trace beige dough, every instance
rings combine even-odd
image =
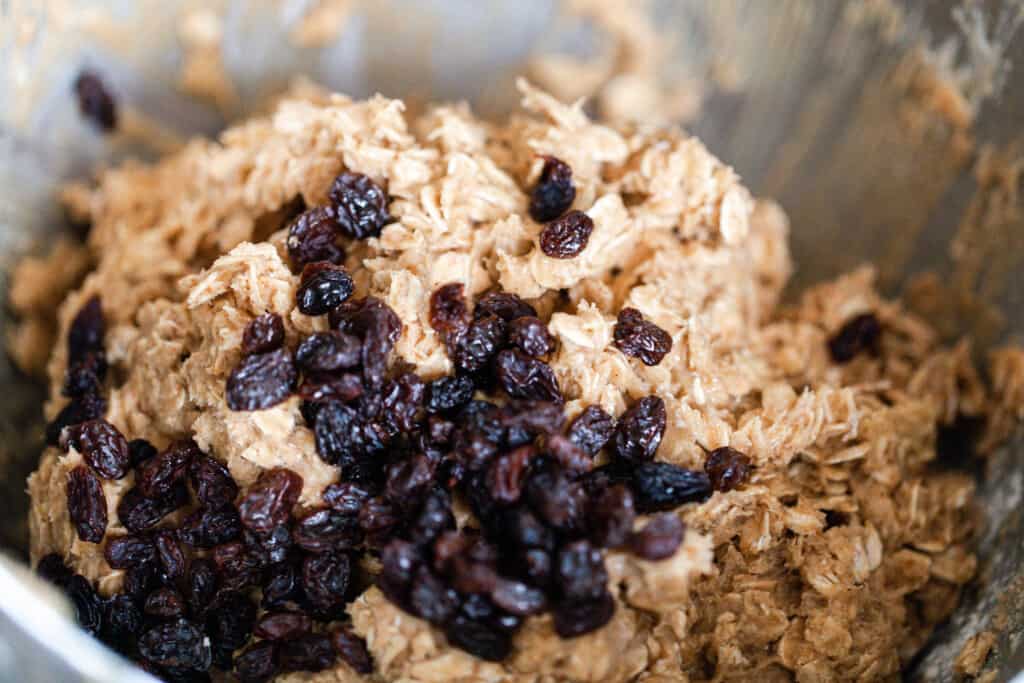
[[[95,268],[58,309],[60,340],[81,303],[100,293],[108,320],[107,355],[121,381],[110,390],[108,418],[130,438],[144,437],[159,445],[190,435],[247,486],[263,468],[285,466],[303,474],[303,505],[313,505],[338,473],[319,459],[294,399],[259,413],[230,412],[224,401],[225,378],[238,360],[242,330],[254,316],[270,310],[284,317],[290,340],[327,324],[294,310],[296,280],[283,251],[285,208],[298,196],[310,206],[324,202],[330,181],[346,167],[387,184],[396,220],[376,239],[350,246],[347,265],[361,294],[379,295],[398,313],[405,327],[395,352],[428,379],[450,371],[442,344],[427,322],[428,297],[439,284],[461,281],[472,296],[496,285],[534,300],[560,344],[552,363],[572,414],[595,402],[617,415],[634,399],[654,392],[666,400],[669,426],[657,458],[688,466],[703,464],[701,448],[730,445],[749,454],[757,468],[748,486],[679,510],[690,530],[675,557],[656,564],[614,554],[608,562],[619,609],[608,627],[576,640],[557,639],[547,616],[531,619],[517,637],[515,653],[503,664],[485,663],[447,645],[442,635],[369,590],[349,606],[356,630],[368,639],[380,680],[459,682],[782,680],[891,680],[953,608],[973,572],[973,483],[967,475],[934,467],[936,427],[959,415],[993,414],[1001,437],[1020,419],[1024,405],[1024,352],[999,351],[991,393],[977,378],[966,343],[943,349],[929,325],[876,293],[869,267],[811,289],[787,307],[777,302],[790,273],[786,216],[774,202],[753,199],[732,170],[680,130],[637,125],[605,126],[523,82],[523,111],[496,125],[477,118],[463,105],[438,105],[411,119],[402,102],[378,97],[360,102],[305,86],[282,100],[270,115],[233,126],[216,141],[197,140],[153,167],[134,163],[103,172],[96,185],[67,192],[72,210],[93,222],[88,245]],[[81,456],[48,449],[30,480],[32,557],[55,551],[109,594],[122,580],[103,560],[100,546],[78,541],[67,519],[64,478]],[[576,205],[596,223],[589,245],[576,260],[551,260],[537,248],[539,227],[527,215],[528,193],[540,170],[544,153],[571,165],[578,190]],[[647,368],[610,344],[615,315],[629,304],[673,335],[673,349],[660,365]],[[830,361],[826,341],[851,315],[874,310],[886,329],[880,354],[839,366]],[[51,417],[60,409],[66,345],[56,344],[48,365]],[[285,676],[288,681],[354,681],[360,678],[341,663],[335,671]],[[111,509],[109,534],[123,533],[113,508],[133,479],[104,483]],[[27,285],[23,300],[46,302]],[[827,524],[826,510],[846,524]]]

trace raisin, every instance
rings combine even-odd
[[[499,503],[510,504],[517,502],[522,494],[523,487],[529,465],[536,455],[536,451],[532,446],[527,445],[518,448],[493,460],[488,471],[487,485],[492,498]]]
[[[512,645],[510,635],[460,615],[454,618],[447,626],[445,630],[446,636],[450,644],[471,654],[481,659],[498,662],[504,659],[511,653]]]
[[[69,360],[68,367],[65,373],[64,382],[61,393],[68,397],[80,397],[89,394],[97,394],[101,391],[107,368],[105,353],[101,350],[84,352],[81,357],[73,361]]]
[[[575,474],[579,474],[589,471],[593,465],[593,458],[576,445],[568,438],[559,434],[553,434],[547,437],[545,445],[548,453],[565,471]]]
[[[90,71],[82,71],[75,80],[74,87],[81,115],[104,132],[110,132],[116,127],[118,118],[116,102],[104,83],[97,74]]]
[[[304,265],[296,295],[296,305],[301,313],[311,316],[323,315],[340,305],[350,297],[354,289],[353,281],[343,266],[335,265],[327,261],[320,261]]]
[[[260,557],[261,563],[266,565],[279,563],[286,559],[293,545],[290,528],[286,525],[282,525],[267,533],[259,533],[246,529],[243,533],[243,541],[249,550]]]
[[[219,595],[206,620],[206,629],[216,649],[232,652],[244,646],[249,640],[256,622],[257,607],[249,598],[237,592],[229,591]]]
[[[127,595],[115,595],[105,602],[104,609],[102,633],[101,637],[104,642],[123,653],[128,653],[133,649],[137,637],[143,627],[143,616],[133,598]]]
[[[347,550],[356,548],[362,540],[362,536],[357,517],[340,513],[328,508],[308,513],[297,521],[292,531],[292,540],[298,546],[311,553],[322,553],[331,550],[343,549]]]
[[[297,373],[291,354],[283,348],[275,351],[244,357],[229,375],[226,385],[226,399],[228,407],[235,411],[247,411],[264,410],[282,402],[290,396],[296,383]]]
[[[347,625],[341,625],[331,631],[330,637],[334,648],[342,660],[357,673],[367,675],[373,673],[373,659],[368,649],[365,639],[357,635]]]
[[[269,612],[260,617],[254,628],[254,634],[258,637],[271,640],[285,640],[292,639],[309,632],[312,627],[312,621],[308,615],[299,612],[289,611],[279,611],[277,612]]]
[[[277,645],[269,641],[264,641],[253,645],[235,658],[234,663],[235,674],[241,683],[265,683],[273,678],[277,672]]]
[[[333,210],[329,207],[314,207],[298,215],[289,225],[286,243],[289,256],[293,264],[299,268],[314,262],[328,262],[341,265],[345,257],[345,251],[336,244],[339,233]]]
[[[530,477],[526,491],[528,502],[540,519],[555,529],[568,533],[581,530],[586,510],[586,497],[581,484],[570,480],[560,468],[548,466],[541,468]]]
[[[181,541],[194,548],[210,548],[236,540],[241,536],[243,528],[237,510],[233,507],[226,507],[218,509],[199,509],[187,516],[183,521],[178,531]]]
[[[41,558],[36,568],[36,572],[39,577],[59,587],[63,587],[73,575],[72,571],[65,563],[61,555],[55,553],[51,553]]]
[[[309,373],[328,373],[355,367],[360,363],[362,343],[355,336],[335,331],[326,331],[312,334],[301,342],[296,351],[296,363],[300,370]]]
[[[465,334],[460,337],[454,349],[449,348],[449,352],[456,367],[459,371],[466,373],[473,373],[484,369],[505,343],[506,333],[506,323],[496,316],[490,315],[475,319],[467,328]]]
[[[274,313],[267,312],[258,316],[249,322],[244,330],[241,349],[243,354],[248,355],[271,352],[281,348],[285,339],[285,329],[281,316]]]
[[[637,463],[652,460],[661,442],[666,426],[666,414],[664,401],[656,396],[648,396],[641,399],[620,417],[611,441],[612,451],[617,458],[626,462]]]
[[[156,548],[152,540],[145,536],[127,535],[107,540],[104,556],[109,566],[114,569],[126,569],[151,563],[156,560]]]
[[[402,326],[399,317],[388,305],[376,297],[369,296],[362,299],[348,301],[331,311],[328,319],[331,327],[341,332],[354,335],[364,340],[371,338],[388,350],[397,342],[401,334]]]
[[[615,431],[615,420],[599,406],[592,405],[583,410],[570,424],[567,434],[569,439],[589,455],[596,456],[601,450],[608,443]]]
[[[607,488],[591,499],[588,519],[590,539],[601,547],[617,548],[625,544],[629,539],[635,519],[635,511],[633,495],[626,486],[619,484]]]
[[[410,605],[413,614],[435,625],[443,624],[453,616],[459,607],[459,596],[453,589],[445,585],[443,581],[425,567],[421,567],[414,577],[409,597]]]
[[[158,571],[153,564],[145,564],[128,568],[124,573],[122,588],[124,593],[139,601],[143,600],[149,593],[163,585]]]
[[[685,531],[685,526],[678,516],[673,513],[664,513],[651,518],[642,529],[632,534],[629,543],[630,548],[637,556],[650,561],[662,560],[671,557],[681,545]]]
[[[592,632],[604,626],[612,619],[615,609],[615,602],[611,595],[606,592],[603,596],[593,600],[579,601],[562,601],[555,606],[553,612],[553,622],[556,633],[563,638],[572,638]]]
[[[514,319],[508,326],[508,340],[511,345],[519,349],[528,355],[538,357],[546,355],[554,350],[555,340],[548,328],[541,320],[532,316],[524,316]]]
[[[534,585],[542,587],[549,586],[553,579],[553,561],[550,553],[540,548],[532,548],[521,553],[519,563],[524,578]]]
[[[63,430],[67,427],[91,420],[101,418],[107,409],[106,401],[98,394],[88,393],[84,395],[72,398],[47,426],[45,431],[46,443],[54,446],[58,445]]]
[[[136,487],[147,497],[155,498],[164,495],[181,479],[188,469],[194,458],[200,457],[202,453],[194,441],[189,439],[175,442],[157,456],[147,460],[138,467],[136,474]]]
[[[157,455],[159,451],[148,441],[142,438],[130,440],[128,444],[130,465],[134,468]]]
[[[387,468],[386,481],[383,495],[388,501],[401,508],[408,509],[415,509],[424,499],[434,481],[434,464],[427,456],[420,454],[393,464]]]
[[[601,552],[584,539],[567,545],[559,551],[555,567],[555,580],[563,598],[573,601],[583,601],[599,598],[607,589],[608,577]]]
[[[188,570],[185,591],[185,596],[192,613],[201,614],[211,605],[218,588],[218,579],[214,563],[210,559],[204,558],[192,559]]]
[[[356,400],[364,394],[363,378],[359,374],[351,373],[345,373],[335,376],[311,376],[304,379],[297,389],[298,396],[307,402],[323,403],[333,401],[350,402]],[[315,423],[315,416],[309,423]]]
[[[72,362],[82,358],[88,352],[102,351],[106,327],[100,299],[97,295],[92,295],[80,308],[70,323],[67,337],[68,347],[68,358]]]
[[[187,504],[189,500],[188,489],[180,482],[171,488],[169,492],[161,496],[154,498],[147,497],[136,487],[128,491],[122,498],[117,507],[118,518],[123,526],[131,532],[138,533],[153,527],[168,514]]]
[[[359,524],[366,536],[367,543],[372,546],[380,546],[388,541],[403,519],[401,512],[398,507],[378,496],[368,501],[360,511],[359,516]]]
[[[431,543],[443,532],[455,528],[455,520],[451,509],[452,503],[448,493],[439,489],[434,489],[427,497],[416,516],[410,522],[408,532],[410,538],[413,542],[423,545]]]
[[[750,474],[751,466],[749,457],[737,450],[730,447],[721,447],[709,452],[705,461],[704,469],[710,480],[713,489],[719,491],[729,491],[736,488],[747,480]]]
[[[68,473],[66,486],[67,504],[70,520],[75,527],[79,540],[99,544],[103,539],[108,521],[106,497],[99,479],[85,465],[79,465]]]
[[[333,207],[337,223],[343,233],[350,238],[359,240],[378,236],[384,225],[391,221],[388,211],[389,198],[384,190],[370,178],[363,174],[345,171],[333,181],[328,194]]]
[[[846,322],[828,342],[829,350],[834,362],[841,364],[848,362],[863,351],[877,352],[882,330],[881,324],[874,313],[864,313],[856,316]]]
[[[550,551],[554,546],[554,534],[528,509],[524,507],[509,508],[502,516],[500,529],[503,540],[515,547],[524,548],[541,548]]]
[[[499,579],[494,589],[490,592],[490,596],[495,605],[516,616],[526,616],[539,613],[547,607],[547,601],[544,592],[521,582],[507,579]]]
[[[238,492],[238,488],[226,467],[219,462],[205,455],[196,455],[188,467],[189,479],[201,505],[207,508],[215,509],[225,507],[233,502]]]
[[[711,484],[708,476],[705,472],[686,469],[666,462],[645,462],[635,468],[631,482],[637,511],[644,514],[670,510],[687,503],[703,501],[711,494]]]
[[[561,403],[563,399],[557,380],[550,366],[517,350],[504,350],[497,355],[496,364],[497,376],[502,387],[511,398]]]
[[[388,383],[384,389],[382,407],[384,423],[390,433],[411,432],[417,425],[416,416],[424,402],[425,386],[422,380],[416,375],[412,373],[406,373]]]
[[[505,445],[513,448],[533,441],[537,435],[552,435],[563,427],[564,417],[561,405],[552,402],[536,401],[509,401],[498,410],[498,422],[503,430],[503,438]]]
[[[163,587],[153,592],[146,598],[143,610],[147,615],[164,619],[169,619],[183,616],[185,609],[184,599],[178,591],[169,587]]]
[[[450,283],[440,287],[431,294],[429,319],[432,327],[441,337],[450,349],[454,349],[458,341],[465,334],[469,324],[469,314],[464,294],[464,286],[460,283]]]
[[[65,592],[74,607],[77,623],[85,630],[94,635],[99,634],[103,626],[103,604],[101,599],[87,579],[79,575],[72,575],[65,585]]]
[[[285,561],[273,565],[268,568],[262,586],[262,606],[269,609],[281,607],[287,603],[297,601],[301,595],[301,581],[299,569],[295,563],[290,561]]]
[[[344,610],[352,572],[351,561],[348,555],[342,553],[327,552],[309,556],[304,559],[302,567],[302,585],[306,597],[317,612],[330,617],[336,617]]]
[[[288,520],[303,488],[303,480],[301,476],[290,470],[283,468],[274,468],[262,472],[257,480],[243,496],[238,506],[238,510],[242,525],[255,532],[267,533]]]
[[[284,642],[279,645],[279,663],[281,671],[308,671],[315,672],[327,669],[334,665],[337,657],[329,637],[323,634],[316,633],[302,636],[296,639]]]
[[[203,632],[186,618],[156,625],[143,633],[138,640],[139,653],[143,659],[158,666],[190,669],[197,671],[205,671],[210,667],[212,656],[209,642]]]
[[[377,425],[365,423],[353,408],[333,401],[323,405],[317,415],[314,427],[314,434],[318,454],[324,461],[341,467],[345,478],[351,479],[363,460],[373,457],[384,449],[383,433],[379,432]]]
[[[471,379],[465,376],[446,376],[432,381],[427,388],[427,394],[426,411],[431,414],[445,414],[449,415],[466,405],[472,398],[475,388]]]
[[[522,317],[537,317],[537,311],[515,294],[506,292],[494,291],[484,295],[476,302],[473,312],[473,318],[479,319],[490,315],[494,315],[506,322]]]
[[[592,219],[582,211],[574,210],[547,224],[540,233],[540,246],[543,253],[548,257],[560,259],[570,259],[579,255],[586,247],[594,227]]]
[[[358,515],[359,511],[372,495],[364,486],[350,482],[343,482],[329,485],[322,493],[322,498],[325,504],[340,513],[348,515]]]
[[[381,572],[377,580],[382,592],[391,600],[397,604],[402,604],[411,584],[416,571],[422,563],[422,558],[417,547],[408,541],[395,539],[389,542],[383,549],[381,553]]]
[[[185,575],[186,559],[174,532],[167,530],[160,530],[153,535],[153,542],[156,552],[156,556],[164,576],[172,581]]]
[[[222,588],[234,590],[239,590],[258,583],[258,576],[261,569],[261,558],[240,542],[230,542],[214,547],[211,555],[219,576],[222,581]]]
[[[576,190],[572,180],[572,170],[566,163],[552,156],[544,156],[545,162],[537,182],[532,191],[529,212],[534,221],[541,223],[547,222],[559,217],[569,209],[576,196]]]
[[[613,335],[615,346],[626,355],[639,359],[647,366],[657,366],[672,348],[673,341],[671,336],[664,330],[653,323],[644,319],[642,314],[635,308],[624,308],[619,312]]]

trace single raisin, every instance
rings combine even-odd
[[[302,583],[305,596],[317,612],[327,617],[336,617],[343,611],[350,583],[352,569],[350,557],[344,553],[326,552],[309,556],[304,559],[302,569]]]
[[[633,473],[631,483],[637,511],[644,514],[674,509],[686,503],[704,501],[712,492],[709,476],[703,471],[689,470],[666,462],[646,462],[637,466]]]
[[[397,604],[403,604],[416,572],[423,562],[419,550],[413,543],[395,538],[385,546],[381,553],[381,572],[377,580],[382,592],[391,600]]]
[[[333,181],[328,193],[338,225],[343,233],[350,238],[359,240],[378,236],[384,225],[391,221],[388,211],[389,198],[384,190],[370,178],[363,174],[345,171]]]
[[[323,403],[332,401],[351,402],[363,396],[365,389],[362,376],[353,372],[338,375],[326,376],[317,375],[313,376],[307,376],[298,387],[297,394],[305,402]],[[310,422],[315,424],[315,416]]]
[[[537,311],[518,296],[509,292],[493,291],[483,295],[476,303],[473,312],[473,318],[478,319],[491,315],[496,316],[506,322],[522,317],[537,317]]]
[[[511,398],[561,403],[563,399],[557,380],[551,367],[544,362],[526,355],[517,350],[504,350],[497,355],[496,364],[497,376],[502,387]]]
[[[253,553],[243,542],[230,542],[214,547],[211,555],[219,577],[221,581],[221,588],[235,591],[244,589],[259,583],[261,564],[261,559],[257,553]]]
[[[300,569],[295,562],[285,561],[272,565],[267,568],[264,580],[262,584],[262,606],[268,609],[279,608],[290,602],[297,602],[302,594]]]
[[[443,624],[453,616],[459,607],[459,595],[426,567],[421,567],[413,580],[409,599],[413,614],[435,625]]]
[[[189,500],[188,489],[180,482],[172,486],[167,493],[157,497],[151,498],[142,493],[138,487],[130,489],[122,498],[117,507],[118,518],[123,526],[131,532],[138,533],[154,526],[168,514],[187,504]]]
[[[446,627],[445,632],[449,643],[481,659],[498,662],[503,660],[511,653],[512,643],[509,634],[459,615],[454,618]]]
[[[511,504],[517,502],[522,494],[523,488],[530,463],[537,454],[533,446],[525,445],[498,457],[491,462],[488,472],[487,483],[491,497],[496,501],[503,504]]]
[[[563,638],[573,638],[595,631],[607,624],[614,617],[615,605],[614,598],[607,592],[597,599],[581,601],[562,601],[555,606],[553,612],[553,622],[556,633]]]
[[[238,506],[238,510],[242,525],[255,532],[267,533],[288,520],[303,488],[303,480],[301,476],[290,470],[283,468],[274,468],[262,472],[257,480],[244,494]]]
[[[192,439],[175,442],[155,457],[145,461],[138,468],[136,474],[136,486],[145,496],[154,498],[164,495],[181,479],[187,471],[194,458],[200,457],[202,452]]]
[[[296,296],[296,304],[301,313],[311,316],[324,315],[344,302],[350,297],[354,289],[353,281],[343,266],[338,266],[325,260],[308,264],[303,268]]]
[[[342,660],[357,673],[367,675],[373,673],[373,659],[367,647],[366,640],[356,634],[346,625],[341,625],[331,631],[330,636],[334,648]]]
[[[386,481],[383,496],[390,502],[403,509],[415,509],[424,499],[434,481],[434,464],[426,455],[418,454],[389,466],[386,471]]]
[[[318,454],[327,463],[341,466],[344,478],[352,479],[362,460],[372,459],[385,448],[383,429],[377,425],[365,422],[354,408],[335,402],[324,403],[317,415],[314,427],[314,436]]]
[[[131,440],[128,444],[130,464],[132,468],[137,467],[144,462],[155,456],[159,453],[155,446],[148,441],[140,438]]]
[[[255,532],[247,529],[243,532],[243,540],[248,549],[259,556],[262,564],[267,565],[274,564],[284,561],[293,547],[293,543],[289,526],[283,524],[266,533]]]
[[[107,405],[104,398],[94,393],[89,393],[72,398],[45,428],[46,444],[54,446],[58,445],[62,432],[67,427],[91,420],[100,418],[104,415]]]
[[[458,341],[454,348],[449,347],[449,352],[456,367],[460,371],[466,373],[478,372],[486,367],[504,344],[506,336],[506,323],[496,316],[488,315],[474,320],[468,327],[465,333]]]
[[[151,538],[139,535],[128,535],[109,539],[104,550],[104,556],[109,566],[114,569],[126,569],[151,563],[156,560],[157,554],[156,548]]]
[[[200,508],[186,517],[178,530],[178,535],[183,542],[194,548],[210,548],[236,540],[241,536],[243,527],[237,511],[234,507],[230,506],[218,509],[208,509]]]
[[[61,391],[62,395],[69,397],[78,397],[90,394],[97,394],[101,391],[107,368],[105,353],[101,350],[83,352],[80,358],[69,361]]]
[[[590,500],[590,511],[588,519],[590,537],[594,543],[602,547],[617,548],[623,545],[629,540],[636,517],[633,496],[630,490],[621,483],[604,489]]]
[[[274,313],[267,312],[258,316],[249,322],[244,330],[241,349],[243,354],[248,355],[270,352],[281,348],[285,340],[285,331],[282,317]]]
[[[673,555],[682,543],[686,527],[675,513],[664,513],[651,518],[642,529],[632,534],[629,543],[630,549],[639,557],[646,560],[653,561],[667,559]]]
[[[335,331],[313,333],[301,342],[296,351],[296,363],[300,370],[309,373],[329,373],[356,367],[361,361],[362,342],[355,336]]]
[[[615,346],[626,355],[640,359],[645,365],[654,366],[659,364],[671,349],[673,344],[672,337],[664,330],[650,321],[645,320],[642,314],[635,308],[623,308],[618,315],[617,321],[613,332]]]
[[[139,653],[143,659],[158,666],[188,669],[198,671],[205,671],[211,666],[212,656],[209,641],[204,633],[197,626],[185,619],[178,619],[174,621],[159,624],[150,628],[141,635],[138,642]]]
[[[430,312],[429,317],[432,328],[441,335],[449,349],[454,349],[458,341],[465,333],[469,325],[469,314],[464,294],[464,286],[460,283],[452,283],[441,286],[432,293],[430,300]]]
[[[709,452],[705,461],[704,469],[710,480],[713,489],[720,491],[729,491],[736,488],[748,479],[751,469],[751,463],[749,457],[743,453],[730,447],[721,447]]]
[[[356,515],[372,495],[367,488],[359,484],[351,482],[342,482],[330,485],[322,492],[322,498],[325,504],[340,513],[348,515]]]
[[[277,645],[269,640],[254,644],[234,659],[234,671],[240,683],[265,683],[273,678],[277,672]]]
[[[548,454],[566,471],[573,474],[581,474],[590,470],[593,465],[593,457],[586,453],[568,438],[559,434],[553,434],[546,437],[545,447]]]
[[[196,558],[191,561],[187,572],[185,588],[185,596],[189,606],[194,614],[203,614],[212,603],[218,589],[218,579],[214,563],[208,558]]]
[[[110,132],[116,127],[118,118],[116,102],[104,83],[96,73],[89,71],[82,71],[75,80],[74,87],[81,115],[104,132]]]
[[[401,511],[398,506],[380,497],[376,497],[369,500],[359,512],[359,525],[365,534],[367,543],[373,547],[379,547],[387,543],[404,519]]]
[[[130,456],[128,442],[116,427],[101,418],[85,422],[69,427],[65,434],[67,446],[73,447],[82,454],[84,460],[96,474],[106,479],[122,479],[127,472],[130,464]]]
[[[143,627],[143,616],[133,598],[127,595],[114,595],[104,605],[103,624],[101,637],[104,642],[121,652],[128,654],[133,650],[138,635]]]
[[[336,660],[336,654],[330,639],[327,635],[316,633],[305,635],[293,640],[282,642],[279,646],[279,663],[281,671],[307,671],[316,672],[325,670],[333,666]]]
[[[293,264],[299,268],[314,262],[328,262],[341,265],[345,257],[345,251],[336,244],[339,233],[333,210],[329,207],[315,207],[302,212],[289,224],[286,244],[289,256]]]
[[[343,514],[329,508],[310,512],[298,520],[292,530],[292,539],[295,544],[310,553],[322,553],[332,550],[355,549],[363,539],[357,516]]]
[[[471,379],[465,376],[445,376],[431,382],[427,388],[427,396],[426,409],[429,414],[436,414],[449,415],[466,405],[472,398],[475,388]]]
[[[532,316],[525,316],[515,319],[508,324],[508,340],[511,345],[519,349],[528,355],[538,357],[546,355],[552,352],[555,346],[555,340],[548,328],[540,319]]]
[[[610,440],[615,431],[615,420],[599,406],[591,405],[582,411],[571,423],[567,433],[570,440],[591,456],[596,456]]]
[[[291,395],[297,380],[297,373],[291,353],[283,348],[275,351],[247,356],[242,359],[229,375],[226,385],[226,399],[228,407],[235,411],[250,411],[263,410],[281,403]]]
[[[190,464],[188,471],[191,484],[201,505],[211,509],[221,508],[233,503],[238,491],[238,487],[227,468],[221,463],[206,455],[196,455]]]
[[[80,464],[68,473],[66,489],[69,516],[80,540],[97,544],[103,540],[108,521],[106,497],[100,481],[90,469]]]
[[[653,459],[661,442],[666,426],[666,413],[664,401],[656,396],[648,396],[641,399],[631,407],[620,417],[611,441],[612,451],[617,458],[626,462],[639,463]]]
[[[877,352],[882,330],[881,324],[877,317],[874,313],[865,313],[856,316],[846,322],[828,342],[829,349],[834,362],[841,364],[849,362],[857,355],[864,351]]]
[[[601,552],[584,539],[568,544],[559,551],[555,567],[555,580],[563,598],[574,601],[589,600],[599,598],[607,589],[608,577]]]
[[[73,575],[72,571],[65,563],[61,555],[57,553],[51,553],[41,558],[36,568],[36,572],[39,577],[59,587],[63,587]]]
[[[528,616],[543,611],[547,605],[547,600],[543,591],[518,581],[501,578],[490,593],[491,600],[500,608],[516,616]]]
[[[153,535],[153,542],[156,552],[156,557],[164,576],[170,580],[174,580],[185,575],[186,559],[178,541],[175,532],[168,530],[160,530]]]
[[[435,489],[427,496],[418,513],[413,518],[408,527],[408,535],[413,542],[424,545],[432,542],[445,531],[455,528],[455,521],[452,509],[452,503],[450,495],[442,489]]]
[[[102,351],[106,327],[100,299],[97,295],[93,295],[83,304],[70,323],[68,334],[68,359],[73,362],[79,360],[86,354],[90,352]]]
[[[532,191],[529,212],[532,219],[540,224],[556,219],[569,209],[576,196],[576,191],[572,178],[572,170],[566,163],[552,156],[546,156],[544,165],[537,182]]]
[[[528,502],[539,518],[554,529],[567,533],[577,532],[582,528],[586,512],[586,497],[582,485],[578,482],[570,480],[561,468],[553,466],[545,466],[533,473],[528,482],[526,492]]]
[[[571,259],[579,255],[586,247],[594,227],[592,219],[582,211],[574,210],[547,224],[540,233],[540,246],[543,253],[548,257],[560,259]]]
[[[228,591],[218,595],[215,604],[210,611],[206,620],[206,628],[215,649],[232,652],[244,646],[252,635],[257,616],[257,607],[253,601],[239,592]]]
[[[265,613],[257,622],[253,632],[258,637],[270,640],[289,640],[309,632],[312,627],[312,621],[310,617],[303,613],[292,611],[279,611]]]
[[[185,609],[184,599],[178,591],[170,587],[163,587],[153,592],[146,598],[143,609],[147,615],[163,619],[169,619],[183,616]]]
[[[425,386],[422,380],[416,375],[412,373],[405,373],[396,379],[389,382],[384,389],[382,407],[384,424],[392,435],[401,432],[411,432],[417,425],[416,417],[424,402]]]

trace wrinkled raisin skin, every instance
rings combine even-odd
[[[619,313],[613,334],[615,346],[626,355],[636,358],[648,366],[655,366],[659,364],[672,348],[673,342],[671,336],[664,330],[653,323],[644,319],[642,314],[635,308],[624,308]]]
[[[737,450],[730,447],[723,447],[712,450],[707,456],[704,467],[713,488],[718,491],[730,491],[743,484],[750,477],[751,465],[749,457]]]
[[[224,465],[205,455],[197,455],[189,466],[189,479],[199,501],[204,507],[214,509],[221,508],[233,502],[238,492],[238,487],[230,473]]]
[[[592,219],[583,212],[574,210],[546,225],[541,232],[539,240],[542,252],[549,257],[559,259],[568,259],[575,258],[586,248],[594,227]]]
[[[284,348],[266,353],[256,354],[243,358],[231,373],[227,381],[226,390],[227,406],[234,411],[253,411],[267,409],[283,402],[292,394],[297,378],[297,373],[291,354]]]
[[[153,458],[147,460],[138,467],[136,474],[136,487],[147,497],[155,498],[166,494],[176,482],[183,478],[194,458],[203,455],[193,440],[181,440],[173,443],[166,449]]]
[[[388,212],[389,199],[386,192],[370,178],[360,173],[343,172],[335,179],[329,191],[329,196],[338,225],[343,233],[351,238],[359,240],[378,236],[384,225],[392,220]]]
[[[545,356],[553,351],[555,346],[555,340],[545,324],[537,318],[532,316],[524,316],[514,319],[508,326],[508,340],[510,344],[528,355],[535,357]]]
[[[572,170],[566,163],[552,156],[547,156],[540,176],[532,191],[529,212],[534,221],[542,223],[556,219],[571,207],[576,195],[576,190],[572,180]]]
[[[507,394],[513,398],[528,400],[561,403],[563,399],[557,380],[551,367],[544,362],[526,355],[519,351],[506,349],[498,354],[495,364],[499,382]]]
[[[210,667],[212,655],[209,644],[204,633],[192,623],[184,619],[179,619],[175,621],[159,624],[144,632],[139,639],[139,652],[143,659],[159,666],[189,669],[196,671],[205,671]]]
[[[620,417],[611,441],[612,451],[617,458],[625,462],[639,463],[653,459],[661,442],[666,426],[666,413],[664,401],[656,396],[648,396],[641,399]]]
[[[73,426],[69,429],[68,443],[81,453],[83,458],[93,471],[103,478],[115,480],[123,478],[127,473],[130,462],[130,454],[128,441],[112,424],[102,419],[96,419]]]
[[[315,207],[304,212],[295,218],[289,226],[286,244],[290,259],[295,266],[302,267],[309,263],[324,261],[340,265],[344,261],[345,251],[335,243],[340,233],[331,207]]]
[[[498,662],[506,658],[511,653],[512,645],[509,635],[483,624],[479,623],[462,616],[457,616],[448,624],[445,632],[449,643],[481,659]]]
[[[593,405],[583,410],[570,424],[567,434],[569,439],[589,455],[596,456],[608,443],[615,431],[615,420],[599,406]]]
[[[711,494],[711,483],[706,473],[702,471],[690,470],[665,462],[645,462],[635,468],[630,485],[634,494],[637,511],[645,514],[670,510],[690,502],[699,502],[704,500]]]
[[[506,322],[522,317],[537,317],[537,310],[515,294],[499,291],[493,291],[485,294],[476,302],[473,312],[473,318],[478,319],[493,314]]]
[[[872,313],[865,313],[856,316],[846,322],[828,342],[829,350],[834,362],[840,364],[847,363],[863,351],[877,352],[878,345],[882,331],[882,326],[876,315]]]
[[[469,314],[464,295],[464,286],[460,283],[451,283],[442,286],[433,292],[430,299],[430,323],[433,329],[439,333],[450,349],[454,348],[458,340],[465,333],[469,323]]]
[[[328,261],[320,261],[307,264],[303,269],[296,295],[296,304],[301,313],[311,316],[317,316],[326,314],[349,299],[354,290],[353,281],[345,269]]]
[[[331,632],[331,641],[340,658],[358,673],[366,675],[373,673],[373,660],[366,643],[365,639],[355,634],[348,626],[342,625]]]
[[[283,321],[279,315],[267,312],[258,316],[248,323],[243,333],[242,348],[243,354],[248,355],[273,351],[278,349],[283,345],[285,338],[285,331]]]
[[[99,479],[85,465],[79,465],[68,473],[67,482],[67,503],[69,515],[80,540],[97,544],[102,541],[107,527],[108,519],[106,498]]]
[[[247,528],[255,532],[267,533],[288,520],[302,490],[303,480],[301,476],[290,470],[282,468],[275,468],[262,472],[256,482],[243,496],[238,506],[239,514],[242,524]]]

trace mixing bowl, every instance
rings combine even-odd
[[[380,0],[161,2],[0,0],[0,255],[7,267],[22,254],[42,251],[67,226],[54,192],[67,179],[86,176],[96,164],[133,156],[152,157],[178,136],[215,133],[225,122],[260,108],[296,74],[359,97],[376,92],[411,98],[467,99],[483,113],[499,113],[515,105],[513,76],[525,70],[543,85],[578,62],[609,65],[610,74],[567,84],[567,94],[601,91],[590,107],[604,113],[627,115],[644,102],[616,100],[623,83],[656,70],[663,90],[651,96],[673,95],[674,121],[688,127],[742,174],[753,192],[778,198],[793,220],[792,246],[798,267],[792,290],[871,260],[885,289],[940,319],[944,334],[971,334],[980,357],[989,345],[1024,333],[1023,215],[1018,194],[1020,125],[1024,110],[1024,37],[1015,35],[1024,14],[1024,2],[853,0],[676,0],[652,4],[650,26],[619,21],[637,11],[637,2],[567,2],[578,14],[552,1]],[[15,681],[150,680],[63,620],[61,603],[26,573],[25,481],[41,449],[41,386],[0,359],[0,465],[3,469],[0,538],[6,557],[0,565],[0,679]],[[953,617],[913,661],[908,680],[953,681],[953,662],[968,637],[990,628],[999,634],[983,671],[1001,682],[1024,670],[1024,458],[1020,442],[998,451],[977,474],[986,523],[978,540],[979,577]],[[105,139],[79,118],[71,94],[73,80],[84,67],[102,73],[130,117],[127,133]],[[196,59],[214,59],[228,77],[229,89],[193,82],[191,94],[182,91],[181,79]],[[320,24],[302,24],[310,12],[320,12]],[[538,54],[559,56],[541,63],[529,61]]]

